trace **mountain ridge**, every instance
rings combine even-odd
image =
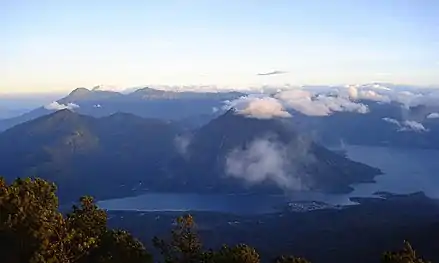
[[[327,192],[350,192],[349,185],[356,182],[371,182],[379,170],[346,159],[316,144],[308,139],[304,140],[290,127],[278,120],[260,120],[242,116],[231,110],[193,132],[187,143],[182,135],[184,130],[177,124],[168,121],[144,118],[127,113],[115,113],[109,116],[98,118],[84,115],[65,109],[16,126],[0,134],[0,158],[9,160],[2,168],[2,173],[11,176],[9,179],[26,176],[45,175],[45,179],[55,181],[60,187],[60,194],[65,201],[74,195],[89,193],[101,198],[135,194],[132,189],[148,189],[156,191],[216,192],[241,193],[246,192],[279,193],[284,190],[281,185],[272,184],[262,181],[255,184],[248,184],[243,176],[230,176],[226,169],[227,159],[233,151],[248,151],[252,146],[253,141],[263,139],[285,152],[285,156],[295,161],[301,168],[294,167],[295,171],[303,173],[316,182],[310,189]],[[303,163],[304,158],[308,158],[308,152],[316,159],[316,163]],[[268,179],[275,170],[268,170],[266,175]],[[176,143],[182,143],[183,148],[178,148]],[[291,171],[285,168],[285,177]]]
[[[143,171],[153,174],[159,174],[165,162],[173,152],[173,139],[180,129],[171,123],[158,120],[149,120],[127,114],[117,114],[104,118],[96,118],[79,114],[68,110],[62,110],[16,126],[0,134],[0,158],[9,161],[2,166],[1,173],[7,175],[9,180],[19,177],[32,176],[41,176],[58,184],[60,188],[60,195],[63,200],[67,200],[74,195],[80,193],[92,193],[100,197],[110,195],[115,191],[120,191],[124,196],[129,190],[117,189],[123,184],[133,185],[144,177]]]
[[[257,119],[244,116],[233,110],[229,111],[195,131],[188,144],[180,169],[187,175],[206,175],[205,178],[211,179],[210,188],[231,188],[232,193],[236,181],[247,182],[258,191],[278,192],[284,187],[291,191],[287,185],[282,185],[282,180],[291,183],[292,179],[303,185],[306,190],[312,190],[339,193],[352,191],[351,184],[362,182],[373,182],[374,176],[380,174],[379,170],[347,159],[313,142],[311,138],[299,133],[286,121],[282,119]],[[265,187],[267,182],[277,189]],[[251,173],[259,175],[255,179]],[[289,174],[298,173],[291,178]],[[263,174],[257,170],[263,171],[269,167]]]
[[[223,107],[223,101],[237,98],[243,95],[243,93],[235,92],[180,92],[154,89],[149,87],[145,87],[126,94],[115,91],[99,90],[91,90],[84,88],[77,88],[72,91],[66,96],[56,101],[58,108],[66,108],[72,103],[75,107],[75,111],[79,113],[96,117],[101,117],[110,115],[117,112],[122,112],[131,113],[140,117],[155,118],[170,120],[183,120],[193,118],[198,125],[205,123],[205,120],[210,120],[209,116],[213,116],[214,110]],[[42,106],[24,114],[12,118],[0,120],[0,132],[22,123],[54,112],[50,107]]]

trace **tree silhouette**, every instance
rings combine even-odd
[[[240,244],[232,247],[227,246],[223,246],[218,252],[214,252],[210,262],[219,263],[260,263],[260,257],[254,248],[248,246],[244,244]]]
[[[0,180],[0,249],[2,262],[15,263],[37,263],[41,262],[66,263],[98,262],[102,263],[131,262],[152,262],[152,259],[141,243],[125,232],[108,229],[106,225],[107,219],[106,213],[95,205],[92,198],[88,197],[81,198],[79,207],[74,206],[72,212],[65,217],[58,211],[58,202],[55,193],[56,187],[52,184],[40,179],[18,179],[8,186],[2,177]]]
[[[218,251],[210,250],[203,250],[202,244],[198,236],[195,223],[193,217],[190,215],[186,215],[181,217],[177,218],[175,227],[172,231],[170,240],[166,240],[155,237],[153,241],[154,246],[159,249],[166,263],[193,263],[197,262],[204,263],[260,263],[260,257],[255,249],[245,244],[239,244],[235,246],[231,246],[223,245]],[[291,257],[283,257],[275,263],[285,263],[289,262],[298,263],[310,263],[303,259]]]
[[[190,215],[187,215],[177,218],[175,227],[171,233],[171,240],[167,241],[154,237],[153,242],[154,246],[158,248],[164,259],[166,263],[175,262],[179,262],[183,263],[190,262],[196,262],[200,261],[203,255],[201,243],[195,229],[195,223],[193,217]]]
[[[55,194],[56,188],[54,184],[40,179],[18,179],[9,185],[0,176],[0,262],[13,263],[107,263],[149,263],[154,261],[142,243],[125,231],[107,228],[107,215],[105,211],[99,209],[91,197],[81,197],[79,204],[72,207],[72,212],[64,216],[58,211],[58,201]],[[192,216],[187,215],[177,218],[169,240],[154,238],[153,242],[155,247],[159,249],[166,263],[260,263],[260,257],[255,249],[245,244],[230,246],[225,245],[218,250],[204,250],[196,229],[196,225]],[[405,241],[403,249],[397,251],[383,253],[381,263],[429,263],[418,256],[409,243]],[[274,263],[310,263],[306,259],[289,256],[283,256],[276,259]]]
[[[45,262],[46,259],[55,262],[68,262],[69,236],[65,223],[61,214],[57,211],[58,205],[55,193],[56,187],[52,184],[40,179],[33,180],[29,179],[22,180],[20,179],[15,180],[11,185],[7,186],[3,179],[0,179],[0,246],[2,250],[2,256],[6,262]]]
[[[381,261],[383,263],[429,263],[429,261],[425,261],[417,255],[415,250],[414,250],[409,242],[405,241],[404,240],[404,245],[402,249],[398,251],[384,253],[383,257]]]
[[[275,260],[275,263],[310,263],[309,261],[303,258],[298,258],[290,256],[282,256]]]

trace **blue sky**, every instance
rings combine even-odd
[[[154,1],[82,0],[68,1],[50,0],[0,0],[0,92],[31,92],[68,90],[81,86],[89,87],[100,84],[123,86],[134,86],[150,84],[189,85],[210,84],[222,86],[238,86],[288,83],[293,84],[337,84],[375,82],[374,81],[426,85],[439,85],[439,0],[334,0],[236,1],[174,1],[158,0]],[[289,72],[284,74],[261,76],[257,74],[276,70]]]

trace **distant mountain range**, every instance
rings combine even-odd
[[[338,145],[342,142],[348,144],[418,148],[439,149],[439,107],[419,105],[414,107],[408,107],[396,102],[384,102],[362,99],[355,102],[367,105],[369,112],[362,114],[351,112],[333,112],[327,116],[309,116],[288,108],[297,131],[312,135],[314,140],[325,145]],[[43,106],[13,118],[0,119],[0,132],[14,126],[54,112],[60,109],[70,109],[79,114],[96,117],[105,117],[119,112],[130,113],[140,117],[160,119],[173,122],[187,129],[199,128],[225,112],[225,102],[231,101],[246,95],[239,92],[184,92],[154,89],[146,87],[134,90],[129,93],[121,93],[102,89],[98,86],[92,89],[77,88],[65,97],[51,104]]]
[[[338,145],[342,142],[346,144],[377,146],[382,146],[433,149],[439,149],[439,118],[430,112],[438,112],[439,110],[431,107],[421,106],[406,108],[397,103],[381,103],[363,100],[362,103],[368,106],[369,112],[365,114],[358,114],[350,112],[338,112],[328,116],[319,117],[303,115],[299,113],[294,114],[296,121],[303,132],[313,133],[314,139],[326,145]]]
[[[188,120],[190,124],[195,125],[203,124],[207,121],[214,117],[216,112],[222,107],[225,100],[233,100],[245,94],[238,92],[182,92],[159,90],[146,87],[135,90],[130,93],[122,93],[94,88],[90,90],[85,88],[78,88],[74,90],[67,96],[49,105],[43,106],[13,118],[0,120],[0,131],[5,130],[19,124],[51,113],[57,110],[69,108],[78,113],[91,116],[98,117],[108,116],[115,113],[120,112],[130,113],[141,117],[152,118],[156,118],[168,120]],[[214,116],[209,118],[206,116]]]
[[[12,109],[5,107],[1,107],[0,105],[0,122],[2,119],[6,119],[15,117],[23,114],[29,111],[29,109]]]
[[[247,118],[231,110],[187,136],[178,123],[154,119],[148,119],[125,113],[118,113],[105,117],[97,118],[78,114],[69,110],[62,110],[16,126],[0,134],[0,157],[4,161],[0,173],[10,180],[16,177],[40,176],[58,183],[61,201],[70,201],[79,195],[88,194],[103,198],[132,195],[141,191],[231,192],[236,193],[263,192],[278,193],[283,191],[302,190],[315,190],[327,192],[348,192],[352,183],[373,181],[374,176],[381,172],[377,169],[354,162],[332,152],[297,134],[288,124],[278,120],[263,120]]]

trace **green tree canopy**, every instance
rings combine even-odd
[[[310,263],[309,261],[303,258],[298,258],[290,256],[283,256],[276,259],[275,263]]]
[[[64,263],[77,262],[103,262],[114,263],[135,262],[152,262],[152,258],[140,242],[135,239],[129,234],[123,231],[112,230],[107,228],[107,214],[95,205],[93,199],[89,197],[80,198],[80,206],[73,206],[73,211],[64,217],[58,210],[58,201],[55,193],[56,187],[52,184],[40,179],[18,179],[8,186],[0,177],[0,246],[2,262],[15,263],[60,262]]]
[[[389,252],[384,253],[382,259],[381,263],[430,263],[429,261],[425,261],[420,257],[417,254],[415,250],[414,250],[409,242],[405,241],[402,249],[397,251]]]
[[[104,210],[99,209],[91,197],[83,197],[79,200],[79,204],[72,207],[72,211],[65,216],[58,211],[58,203],[55,184],[39,179],[18,179],[9,185],[0,176],[0,261],[8,263],[140,263],[148,263],[153,262],[152,256],[139,241],[125,231],[107,228],[107,215]],[[245,244],[230,246],[225,245],[216,251],[204,249],[196,230],[196,225],[192,216],[188,215],[177,218],[169,240],[154,238],[152,243],[161,252],[164,262],[169,263],[260,263],[260,257],[255,249]],[[409,243],[405,241],[403,249],[397,251],[384,253],[381,262],[386,263],[428,263],[419,257]],[[273,263],[309,263],[306,259],[289,256],[281,256]]]

